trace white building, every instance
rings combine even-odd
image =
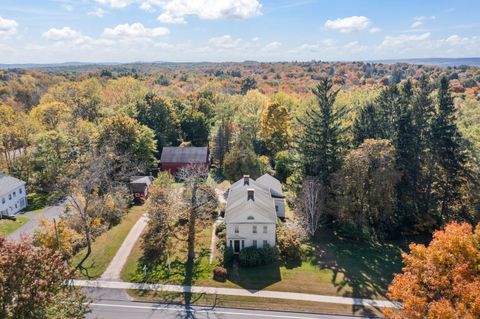
[[[0,215],[12,215],[16,214],[27,206],[25,182],[13,177],[0,173]]]
[[[275,234],[277,219],[277,212],[283,206],[283,216],[284,216],[285,206],[284,201],[282,206],[276,203],[279,199],[273,195],[274,191],[269,186],[264,184],[267,181],[274,183],[277,181],[281,191],[281,184],[277,180],[270,176],[263,176],[256,181],[246,174],[242,179],[234,183],[229,190],[225,212],[226,234],[226,239],[227,245],[233,249],[235,253],[239,253],[241,249],[252,246],[260,248],[267,246],[274,246],[276,238]],[[264,183],[258,181],[263,179]]]

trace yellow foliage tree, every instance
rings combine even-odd
[[[278,152],[286,149],[290,143],[291,137],[292,136],[290,126],[291,123],[289,114],[287,108],[283,105],[277,102],[273,102],[268,104],[268,105],[263,112],[261,122],[260,137],[265,141],[267,149],[274,155]]]
[[[38,246],[49,248],[53,250],[59,250],[65,258],[70,258],[75,251],[79,246],[82,240],[81,235],[76,232],[67,225],[65,221],[61,219],[56,223],[56,227],[58,235],[58,242],[57,240],[57,236],[55,232],[55,223],[43,218],[40,222],[40,226],[34,234],[34,244]]]

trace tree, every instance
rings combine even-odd
[[[207,146],[211,127],[207,118],[204,113],[197,110],[194,107],[190,106],[183,111],[180,126],[184,135],[184,140],[191,142],[193,146]]]
[[[120,114],[104,119],[99,138],[99,148],[110,145],[113,146],[117,154],[129,160],[133,163],[140,165],[146,170],[156,167],[156,160],[155,156],[157,151],[154,132],[146,126],[140,124],[137,120],[133,119],[126,115]]]
[[[385,234],[392,225],[395,197],[395,187],[401,176],[395,166],[395,150],[391,142],[387,140],[373,140],[367,139],[359,147],[348,152],[345,158],[337,177],[338,203],[338,213],[337,218],[344,223],[349,223],[360,233],[365,230]]]
[[[381,133],[380,132],[379,124],[378,113],[374,104],[370,103],[361,109],[358,115],[355,119],[352,125],[353,137],[353,145],[356,147],[362,144],[365,139],[375,139],[380,138]]]
[[[185,188],[183,195],[185,200],[184,218],[187,220],[186,229],[186,240],[188,245],[187,262],[193,263],[195,257],[196,225],[211,219],[213,213],[218,207],[218,200],[217,195],[214,189],[206,184],[206,179],[208,175],[208,169],[203,166],[195,165],[189,165],[178,172],[177,177],[184,182]]]
[[[64,262],[62,255],[47,248],[33,246],[30,241],[24,240],[18,243],[6,240],[4,237],[0,237],[0,284],[0,317],[6,319],[82,319],[89,311],[86,297],[80,290],[76,290],[66,285],[66,281],[71,278],[73,274]]]
[[[267,149],[270,151],[270,154],[274,155],[279,151],[287,149],[290,143],[292,133],[290,129],[290,119],[288,111],[286,107],[279,103],[274,102],[268,104],[262,115],[261,122],[260,136],[265,141]]]
[[[297,199],[297,204],[300,224],[301,223],[309,236],[314,236],[322,224],[325,214],[326,190],[322,183],[313,177],[307,177],[302,183],[301,191]]]
[[[449,83],[447,77],[441,77],[437,96],[438,104],[438,112],[432,124],[433,150],[438,171],[436,193],[439,200],[439,215],[444,220],[451,218],[460,197],[460,190],[466,174],[465,165],[466,160],[462,144],[462,138],[460,133],[456,124],[455,107],[453,103],[453,99],[449,91]]]
[[[69,118],[71,114],[69,114],[68,106],[62,103],[58,102],[50,102],[52,103],[42,104],[35,107],[31,110],[30,115],[33,119],[38,120],[43,126],[47,130],[53,130],[57,129],[60,124],[66,122]]]
[[[303,165],[303,169],[305,176],[311,176],[318,177],[321,182],[327,187],[330,183],[330,179],[333,173],[340,167],[341,159],[340,154],[342,150],[342,136],[343,130],[340,125],[340,121],[344,114],[344,108],[334,109],[334,103],[339,90],[332,91],[333,85],[332,81],[327,78],[323,78],[312,90],[317,99],[318,105],[318,109],[311,109],[307,110],[305,118],[299,121],[305,127],[298,141],[298,149]]]
[[[224,173],[227,178],[232,181],[235,181],[241,178],[244,174],[250,175],[254,178],[260,177],[261,169],[260,164],[258,159],[256,155],[251,146],[245,145],[238,142],[226,156],[224,164]]]
[[[257,88],[257,83],[255,79],[255,78],[248,76],[250,77],[247,77],[242,80],[241,89],[241,94],[244,95],[248,93],[248,91],[252,90]]]
[[[290,176],[294,173],[295,167],[294,159],[292,154],[287,151],[281,151],[276,154],[275,159],[275,173],[276,177],[282,182],[285,183]]]
[[[179,134],[179,121],[175,113],[174,107],[168,100],[153,93],[148,93],[145,98],[137,103],[137,108],[138,112],[136,118],[140,123],[147,126],[154,131],[157,142],[157,150],[161,151],[164,146],[174,145],[178,145],[180,137]]]
[[[388,296],[391,300],[403,303],[403,308],[385,310],[386,318],[398,319],[423,318],[431,319],[436,318],[480,318],[480,275],[478,269],[478,256],[480,256],[480,223],[473,232],[471,225],[465,223],[461,224],[453,222],[443,229],[434,233],[432,241],[427,247],[421,244],[410,244],[410,253],[402,253],[404,265],[401,273],[396,275],[388,290]]]
[[[63,255],[64,259],[70,258],[77,251],[81,244],[81,235],[68,226],[65,220],[61,219],[56,222],[51,222],[45,218],[40,221],[40,227],[34,232],[33,241],[36,246],[48,248],[54,251],[58,251]]]

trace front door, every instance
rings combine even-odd
[[[240,249],[240,241],[238,240],[234,240],[234,253],[239,253]]]

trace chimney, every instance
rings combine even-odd
[[[245,175],[243,176],[244,182],[244,186],[247,185],[249,185],[250,177],[249,175]]]
[[[254,195],[255,192],[253,188],[249,188],[247,191],[247,200],[251,200],[253,201],[255,200]]]

